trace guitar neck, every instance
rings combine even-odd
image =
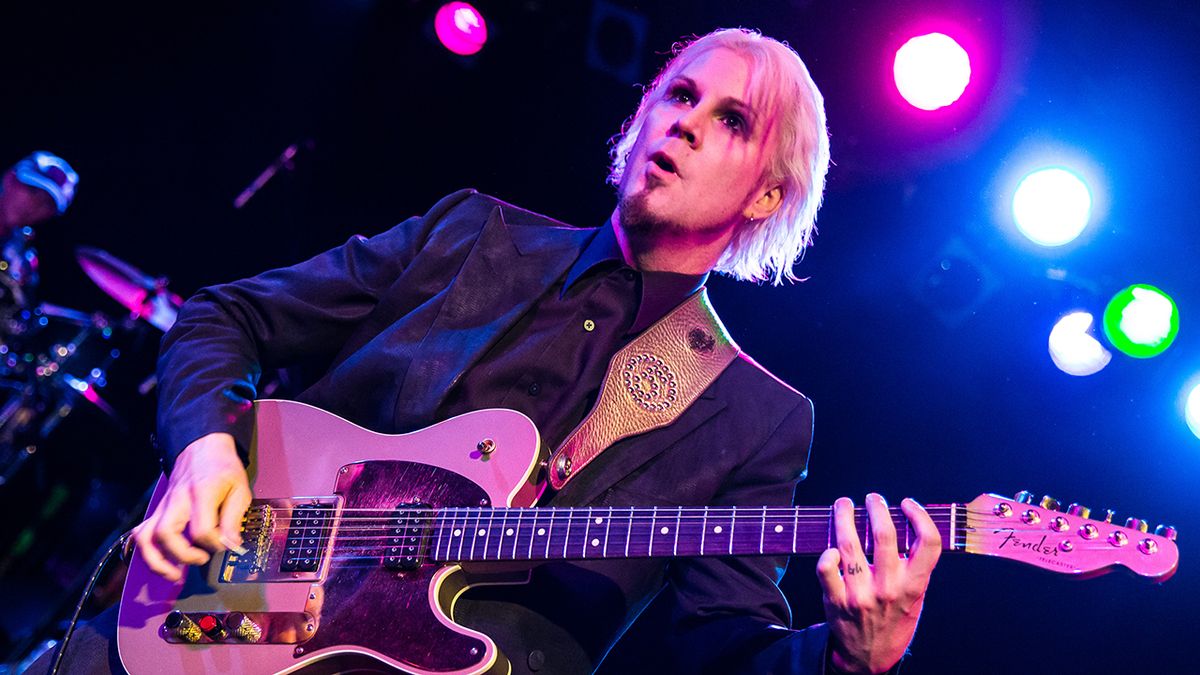
[[[432,523],[430,556],[438,562],[557,560],[748,555],[795,555],[818,554],[834,545],[830,507],[599,507],[591,508],[448,508],[438,511]],[[932,505],[926,508],[941,534],[943,550],[962,550],[965,544],[966,510],[962,504]],[[888,509],[896,528],[899,551],[904,552],[916,541],[905,516],[897,506]],[[871,545],[870,524],[864,508],[855,508],[855,526],[868,553]]]

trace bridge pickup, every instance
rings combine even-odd
[[[424,544],[433,513],[432,508],[427,504],[403,504],[396,508],[387,524],[383,563],[385,568],[393,570],[414,570],[420,567],[423,555]]]
[[[288,528],[284,553],[280,566],[280,572],[314,572],[318,569],[324,549],[329,537],[333,510],[331,504],[312,504],[304,506],[298,505],[293,507]]]

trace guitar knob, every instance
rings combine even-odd
[[[244,642],[254,643],[259,641],[262,636],[262,627],[253,621],[242,612],[233,612],[227,616],[225,622],[226,628],[240,640]]]
[[[1059,501],[1047,495],[1040,500],[1040,504],[1044,509],[1057,511],[1061,510]]]
[[[1024,490],[1019,492],[1015,496],[1015,501],[1026,504],[1033,504],[1035,499],[1033,493]]]
[[[1071,515],[1083,518],[1089,518],[1090,514],[1090,508],[1081,505],[1077,503],[1073,503],[1067,508],[1067,513]]]
[[[1126,520],[1125,527],[1130,529],[1134,529],[1144,533],[1148,531],[1148,522],[1141,519],[1131,517]]]
[[[1105,509],[1106,514],[1103,522],[1111,524],[1115,515],[1115,511],[1111,509]]]
[[[1177,536],[1177,530],[1172,526],[1161,524],[1156,527],[1155,532],[1156,535],[1163,537],[1171,541],[1175,541]]]
[[[194,643],[199,642],[203,636],[201,628],[189,617],[178,609],[168,614],[164,621],[165,629],[183,642]]]

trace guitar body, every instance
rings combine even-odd
[[[410,673],[462,673],[507,672],[509,666],[491,639],[453,622],[453,603],[466,586],[459,565],[430,563],[424,558],[409,566],[398,556],[381,561],[379,540],[398,534],[389,544],[406,544],[408,531],[401,511],[393,523],[387,518],[399,503],[427,508],[532,506],[539,491],[534,479],[539,457],[539,436],[532,422],[520,413],[504,410],[476,411],[407,435],[376,434],[314,407],[288,401],[259,401],[249,474],[255,503],[247,517],[259,526],[245,529],[248,555],[218,554],[206,565],[190,568],[181,582],[169,582],[150,571],[137,552],[131,561],[120,609],[117,639],[121,661],[130,672],[215,673],[332,672],[385,665]],[[229,635],[182,640],[166,628],[171,614],[181,612],[207,629],[206,614],[222,620],[234,613],[244,614],[261,632],[258,638],[239,641]],[[162,478],[150,504],[152,511],[166,489]],[[385,514],[372,519],[346,520],[354,513]],[[353,548],[356,537],[361,543],[359,556]]]

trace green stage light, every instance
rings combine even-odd
[[[1104,332],[1113,346],[1120,351],[1135,358],[1149,358],[1161,354],[1172,344],[1178,332],[1179,318],[1177,306],[1169,296],[1158,288],[1145,284],[1134,284],[1117,293],[1109,302],[1105,310],[1103,320]]]

